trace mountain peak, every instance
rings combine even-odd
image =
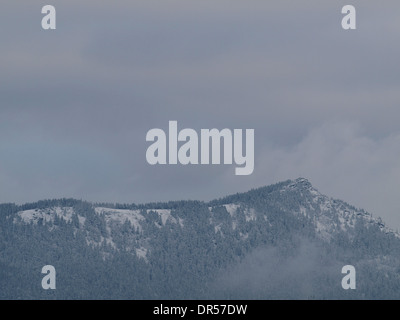
[[[300,177],[294,180],[296,181],[294,182],[299,183],[308,184],[312,185],[311,184],[308,179],[303,177]]]
[[[232,270],[240,270],[228,278],[240,279],[242,274],[254,274],[261,277],[259,261],[264,261],[262,278],[252,280],[238,286],[238,290],[226,286],[219,294],[231,298],[235,293],[240,297],[279,297],[280,291],[284,297],[292,297],[294,290],[299,290],[296,298],[302,298],[304,276],[314,274],[311,280],[316,289],[311,296],[339,298],[345,294],[342,289],[332,289],[330,283],[334,282],[344,264],[351,263],[358,266],[361,274],[373,270],[385,270],[383,290],[369,291],[370,297],[390,297],[392,293],[398,294],[400,283],[397,270],[400,263],[400,235],[387,228],[381,220],[340,200],[336,200],[318,192],[306,178],[300,177],[205,203],[196,201],[125,206],[88,203],[76,200],[51,200],[20,206],[0,206],[0,235],[10,258],[1,260],[0,279],[7,279],[6,290],[0,290],[0,298],[20,297],[21,292],[27,292],[24,297],[37,298],[45,297],[40,289],[35,283],[38,259],[44,264],[55,261],[69,288],[78,288],[71,290],[57,289],[60,298],[102,298],[109,297],[114,299],[175,298],[202,297],[203,292],[208,297],[216,292],[214,286],[207,286],[225,280],[218,276]],[[263,285],[259,294],[252,289],[243,295],[243,289],[249,283],[265,283],[269,274],[276,275],[274,261],[278,263],[281,270],[296,270],[295,275],[299,277],[285,289],[277,282],[279,290],[270,289]],[[88,269],[97,275],[95,285],[92,280],[86,282]],[[303,275],[298,273],[297,266],[303,267],[312,263]],[[337,264],[337,270],[333,273],[324,266]],[[81,289],[82,285],[77,279],[90,289],[82,295]],[[377,288],[376,280],[370,280],[370,288]],[[21,284],[21,272],[25,279],[34,279]],[[319,278],[315,278],[315,270],[320,270]],[[111,264],[116,272],[109,274]],[[69,276],[68,270],[78,270]],[[278,279],[287,283],[285,276]],[[14,268],[15,272],[3,272]],[[247,267],[248,263],[257,269]]]
[[[289,184],[286,187],[292,190],[294,189],[305,190],[309,191],[315,195],[321,195],[317,189],[313,187],[313,186],[309,180],[305,178],[301,177],[298,178],[294,180],[289,180]]]
[[[307,178],[300,177],[296,179],[295,179],[293,183],[298,186],[300,186],[304,188],[308,188],[307,189],[311,188],[315,189],[314,188],[311,183]]]

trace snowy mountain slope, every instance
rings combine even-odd
[[[379,219],[340,200],[336,200],[322,194],[305,179],[299,178],[206,202],[184,201],[138,205],[134,204],[97,204],[71,199],[46,200],[24,205],[0,204],[0,280],[2,287],[0,298],[21,298],[46,299],[50,296],[64,299],[195,299],[199,298],[260,299],[313,298],[331,299],[389,299],[400,298],[400,238],[398,233],[391,230]],[[60,278],[55,293],[44,293],[40,285],[41,268],[48,264],[54,265]],[[357,268],[357,291],[344,291],[341,286],[341,267],[349,263]]]
[[[293,181],[287,181],[271,192],[263,199],[266,204],[263,210],[259,210],[261,204],[253,205],[252,201],[241,200],[243,197],[238,196],[236,201],[230,203],[231,197],[218,200],[216,205],[206,205],[210,214],[208,221],[211,229],[223,236],[225,231],[234,232],[240,225],[240,230],[246,229],[246,225],[260,218],[267,222],[269,226],[274,227],[269,220],[269,210],[274,209],[278,206],[279,210],[295,217],[299,216],[303,217],[311,223],[317,236],[322,240],[327,242],[339,233],[345,233],[349,238],[353,238],[357,223],[362,223],[368,227],[377,227],[383,233],[399,238],[399,234],[386,226],[380,218],[376,218],[361,209],[357,209],[340,200],[336,200],[322,194],[312,186],[308,179],[299,178]],[[148,242],[152,235],[148,233],[149,228],[143,226],[146,222],[146,218],[152,213],[158,216],[152,223],[158,228],[164,228],[172,224],[179,225],[180,229],[185,227],[185,217],[170,209],[122,209],[93,206],[94,212],[105,221],[106,232],[98,241],[88,240],[88,244],[99,246],[104,242],[118,250],[113,237],[125,223],[129,223],[129,227],[139,235],[131,244],[131,249],[135,249],[137,256],[145,259],[147,252],[151,249]],[[53,227],[55,216],[70,224],[74,216],[79,220],[79,229],[85,229],[86,218],[71,207],[57,207],[41,208],[18,211],[13,223],[36,224],[40,222]],[[246,240],[249,233],[240,231],[240,238]],[[263,188],[248,192],[263,194]],[[220,210],[228,213],[221,218]]]

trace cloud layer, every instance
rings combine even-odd
[[[40,29],[42,3],[38,0],[23,4],[5,0],[0,13],[0,36],[2,40],[2,52],[0,56],[0,202],[24,202],[55,197],[75,197],[95,201],[139,202],[178,199],[209,199],[290,178],[305,176],[323,192],[342,199],[380,215],[396,229],[400,226],[399,178],[399,64],[400,47],[398,39],[400,3],[388,0],[384,4],[353,1],[357,11],[357,30],[349,33],[341,29],[341,1],[294,3],[290,1],[267,3],[256,1],[115,1],[111,4],[100,4],[94,1],[52,1],[57,10],[57,30],[48,32]],[[222,166],[149,166],[145,159],[145,133],[152,128],[167,128],[168,120],[177,120],[180,128],[254,128],[256,136],[256,160],[254,174],[248,177],[234,177],[234,168]]]

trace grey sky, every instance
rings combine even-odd
[[[300,176],[307,177],[321,192],[337,197],[382,217],[394,228],[400,228],[400,128],[398,123],[400,114],[400,66],[399,62],[400,2],[352,1],[357,10],[357,30],[345,31],[340,28],[342,1],[237,1],[233,0],[153,1],[117,1],[101,4],[97,1],[50,1],[57,8],[57,31],[43,31],[40,26],[42,1],[19,1],[3,0],[0,13],[0,202],[25,202],[54,197],[72,197],[95,201],[122,202],[140,202],[185,199],[209,199]],[[146,132],[153,128],[168,129],[168,120],[178,120],[178,128],[255,128],[255,171],[250,177],[234,176],[234,166],[151,166],[146,163]]]

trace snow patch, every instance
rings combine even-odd
[[[96,207],[94,211],[98,214],[103,214],[105,217],[107,225],[109,225],[109,223],[113,221],[118,223],[121,224],[125,223],[125,221],[129,221],[131,224],[133,226],[141,232],[142,228],[140,222],[145,218],[140,214],[140,210],[117,209],[106,208],[102,207]]]
[[[71,222],[74,211],[72,207],[51,207],[53,208],[39,209],[34,209],[21,211],[16,214],[21,218],[24,223],[28,224],[32,223],[36,225],[41,218],[45,223],[54,222],[55,216],[60,218],[67,222]]]
[[[221,225],[216,225],[218,226],[214,226],[214,229],[215,233],[219,233],[218,232],[222,233],[221,229]]]
[[[235,204],[227,204],[223,205],[227,211],[230,215],[232,217],[234,216],[237,210],[240,206],[241,205]]]
[[[147,262],[147,249],[143,247],[139,247],[141,248],[136,248],[135,251],[136,251],[136,255],[140,258],[142,258],[146,260]]]
[[[246,209],[244,213],[245,213],[245,217],[247,223],[248,222],[252,220],[256,220],[256,214],[254,209],[252,208],[248,210]]]
[[[168,220],[169,220],[174,223],[178,223],[177,222],[175,218],[171,216],[171,210],[167,209],[148,209],[147,212],[148,213],[152,211],[158,213],[158,214],[161,218],[162,224],[164,227],[167,221]]]
[[[300,214],[304,216],[307,216],[307,210],[304,206],[300,206]]]

